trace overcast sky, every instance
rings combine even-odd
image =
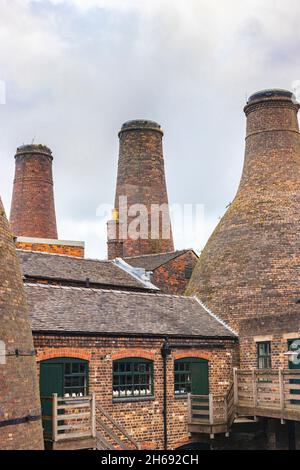
[[[86,256],[103,258],[106,254],[106,222],[95,214],[99,204],[113,203],[116,177],[118,149],[117,133],[123,121],[139,118],[151,119],[160,123],[165,131],[164,148],[169,199],[171,204],[205,204],[204,230],[188,242],[175,230],[175,246],[182,249],[187,242],[199,251],[228,204],[234,197],[242,170],[244,146],[245,122],[243,111],[247,96],[258,90],[272,87],[291,88],[293,82],[300,79],[300,0],[38,0],[0,0],[0,80],[6,83],[6,104],[0,105],[0,192],[8,214],[10,206],[16,146],[33,142],[49,145],[54,155],[55,196],[59,235],[61,239],[86,240]]]

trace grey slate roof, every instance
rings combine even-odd
[[[172,252],[145,255],[130,257],[126,257],[122,258],[131,266],[144,268],[147,271],[153,271],[162,265],[190,251],[194,251],[191,249],[187,249],[183,250],[180,250]]]
[[[84,282],[89,278],[90,283],[96,283],[105,286],[113,286],[119,288],[123,287],[137,289],[146,289],[145,285],[140,281],[122,269],[116,266],[113,262],[78,258],[63,255],[17,250],[19,255],[24,275],[28,277],[40,277],[58,279],[69,281],[73,280],[77,281]]]
[[[107,334],[167,335],[171,336],[192,337],[235,337],[234,333],[221,322],[215,318],[194,298],[151,293],[109,290],[33,284],[29,283],[25,285],[28,298],[30,316],[33,331],[73,332]]]

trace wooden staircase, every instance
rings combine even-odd
[[[59,397],[55,393],[50,397],[42,397],[43,400],[49,400],[52,404],[52,411],[50,415],[43,414],[44,437],[46,449],[59,450],[78,450],[83,449],[106,450],[129,450],[140,449],[140,445],[100,404],[96,402],[95,394],[82,397]]]
[[[300,421],[300,370],[277,370],[273,369],[263,370],[240,370],[234,369],[234,380],[225,396],[211,395],[188,395],[188,407],[189,411],[188,424],[189,432],[195,434],[209,434],[212,439],[215,434],[224,433],[228,436],[233,425],[242,425],[246,423],[255,423],[257,417],[279,418],[283,424],[285,420]]]
[[[188,394],[188,403],[189,415],[188,422],[189,432],[196,434],[198,433],[209,434],[213,440],[215,434],[219,434],[223,433],[228,434],[236,416],[234,401],[234,384],[232,383],[226,395],[214,395],[210,394],[201,396]]]

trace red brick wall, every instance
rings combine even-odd
[[[59,245],[59,243],[54,245],[53,244],[39,243],[16,242],[16,247],[23,250],[30,251],[35,251],[56,254],[66,255],[80,258],[84,258],[84,247],[80,246]]]
[[[194,269],[197,262],[198,258],[192,250],[179,256],[165,264],[156,269],[153,274],[152,280],[153,284],[160,288],[162,292],[167,294],[184,295],[188,284],[189,280],[186,276],[185,270],[188,268]]]
[[[281,315],[266,316],[265,318],[250,319],[241,322],[240,339],[240,365],[242,369],[257,368],[257,342],[271,341],[272,368],[276,369],[281,368],[289,369],[288,356],[283,354],[288,351],[288,340],[293,339],[300,338],[300,318],[299,314],[291,313],[285,313]]]
[[[42,336],[35,334],[34,340],[38,361],[56,357],[76,357],[89,360],[90,376],[90,391],[96,393],[96,397],[99,402],[132,436],[140,442],[145,449],[163,449],[163,364],[160,351],[163,340],[143,338],[118,338]],[[176,448],[188,442],[189,438],[187,427],[187,401],[183,398],[174,399],[173,366],[174,359],[186,357],[199,357],[209,360],[210,391],[214,393],[225,393],[231,379],[232,367],[237,365],[237,347],[230,341],[214,341],[215,346],[223,344],[225,349],[200,347],[192,350],[189,346],[190,341],[179,341],[187,344],[186,350],[172,349],[172,356],[168,358],[168,434],[169,448]],[[154,361],[154,399],[145,401],[123,402],[112,402],[112,360],[126,357],[143,357]]]
[[[27,145],[18,148],[15,158],[16,163],[10,219],[13,235],[18,236],[57,239],[57,234],[56,219],[54,202],[52,168],[52,162],[53,158],[50,149],[42,145]]]

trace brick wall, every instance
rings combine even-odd
[[[89,379],[90,391],[96,393],[96,397],[99,402],[131,435],[141,443],[144,449],[163,449],[163,363],[160,350],[162,345],[162,339],[138,338],[117,338],[91,337],[45,336],[34,334],[34,342],[37,353],[37,361],[58,357],[71,357],[85,359],[89,361],[90,374]],[[169,448],[176,448],[187,443],[189,439],[187,428],[187,400],[183,398],[174,398],[173,360],[188,357],[197,357],[207,359],[209,363],[209,370],[210,392],[219,394],[225,393],[231,380],[232,368],[237,365],[237,348],[232,341],[205,341],[216,348],[201,347],[199,341],[193,340],[193,344],[198,343],[199,347],[192,349],[189,345],[191,341],[175,340],[186,345],[186,349],[172,349],[172,356],[168,358],[168,370],[167,374],[168,388],[168,434]],[[112,361],[118,359],[127,357],[143,357],[154,361],[154,398],[146,401],[120,402],[112,402]]]
[[[194,252],[192,250],[187,252],[164,264],[155,270],[154,269],[152,280],[153,284],[160,288],[162,292],[168,294],[183,295],[186,289],[190,279],[186,275],[186,270],[189,269],[193,270],[196,264],[198,259]]]
[[[267,316],[263,318],[256,318],[242,321],[240,332],[240,365],[242,369],[257,368],[257,342],[271,341],[272,368],[289,368],[288,357],[284,354],[288,349],[288,340],[293,339],[300,338],[300,315],[296,313],[286,313],[279,315]]]
[[[38,243],[20,242],[16,241],[16,247],[23,250],[30,251],[35,251],[54,254],[66,255],[80,258],[84,258],[84,246],[74,246],[62,244],[60,246],[59,242],[56,244]]]

